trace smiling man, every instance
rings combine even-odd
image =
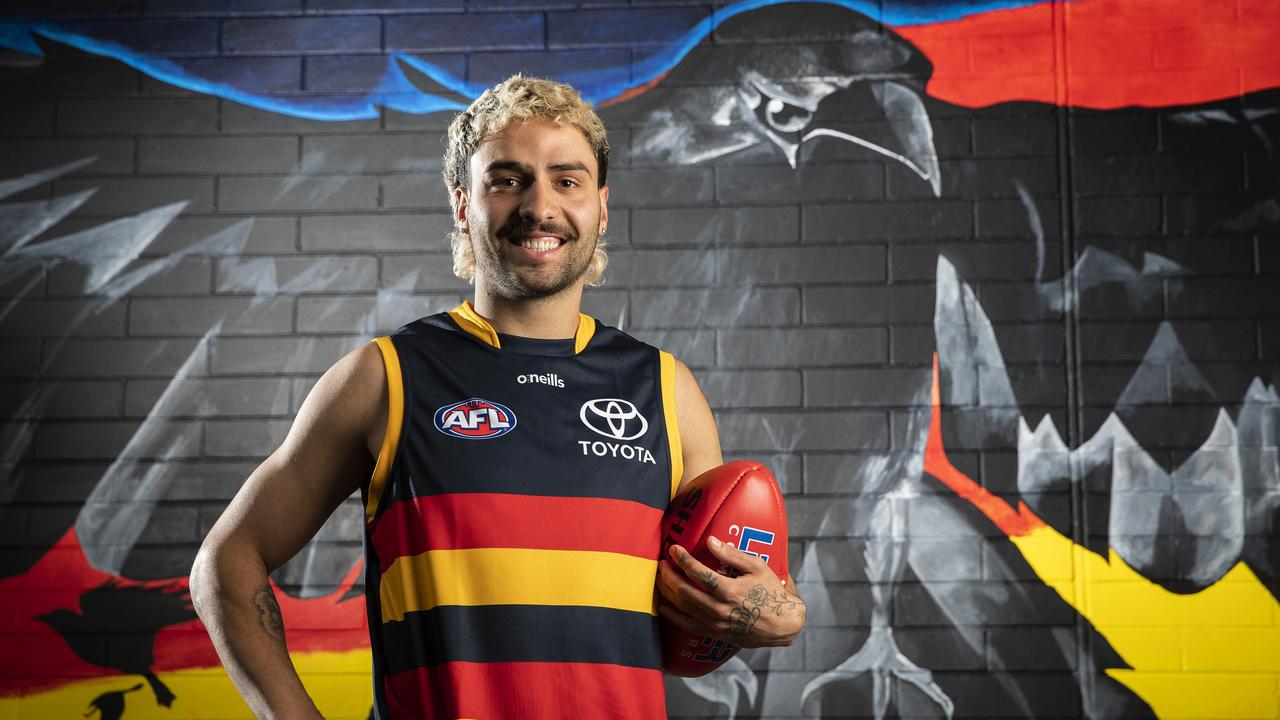
[[[343,499],[358,490],[364,502],[366,585],[377,717],[666,717],[654,586],[671,602],[660,610],[670,623],[746,646],[789,644],[804,626],[804,604],[757,559],[724,544],[711,551],[742,574],[703,586],[689,580],[714,576],[678,547],[669,559],[660,559],[660,518],[679,485],[722,461],[712,412],[687,368],[671,356],[579,312],[584,286],[599,280],[607,261],[602,239],[608,224],[608,144],[601,120],[570,86],[516,76],[486,92],[452,122],[443,170],[456,220],[452,243],[455,273],[475,283],[474,302],[411,323],[338,361],[316,384],[283,445],[256,470],[208,535],[191,574],[192,596],[233,681],[259,717],[319,717],[289,660],[281,618],[268,575],[304,545]],[[755,613],[749,628],[740,623],[752,589],[791,600],[788,613]]]

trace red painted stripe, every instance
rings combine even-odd
[[[1206,102],[1280,86],[1280,53],[1274,49],[1280,37],[1280,4],[1271,0],[1241,0],[1237,3],[1217,0],[1073,0],[977,14],[952,22],[894,28],[917,46],[935,65],[927,90],[932,97],[970,107],[1023,100],[1102,109],[1136,105],[1155,107]]]
[[[435,719],[476,718],[482,720],[506,718],[666,718],[665,696],[661,671],[605,664],[524,662],[520,663],[480,663],[453,662],[400,673],[384,680],[392,717]]]
[[[381,567],[385,571],[397,558],[419,554],[428,550],[497,547],[601,551],[657,559],[660,549],[660,525],[663,511],[637,502],[616,499],[538,496],[497,493],[456,493],[421,497],[398,502],[387,508],[376,522],[371,534]]]

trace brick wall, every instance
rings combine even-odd
[[[732,679],[667,683],[672,715],[938,717],[950,705],[957,717],[1275,717],[1280,688],[1280,605],[1276,601],[1280,299],[1276,156],[1280,94],[1242,80],[1226,95],[1154,101],[1105,72],[1053,4],[887,29],[842,7],[794,5],[726,17],[648,91],[603,107],[612,145],[608,283],[587,293],[584,311],[671,351],[692,367],[716,413],[725,455],[770,463],[787,493],[792,567],[810,604],[810,627],[792,649],[744,653]],[[331,363],[369,338],[470,296],[450,271],[448,201],[438,174],[448,111],[421,114],[374,107],[365,119],[331,120],[373,88],[394,52],[431,62],[439,77],[399,68],[419,92],[462,103],[438,78],[484,86],[515,72],[582,76],[584,91],[602,94],[620,66],[633,78],[712,11],[700,3],[574,8],[565,3],[321,1],[152,2],[17,9],[41,24],[42,60],[15,51],[1,70],[0,181],[70,164],[0,199],[0,239],[14,248],[0,259],[0,387],[4,416],[0,601],[15,620],[1,632],[36,659],[4,666],[0,698],[19,717],[83,707],[134,682],[113,675],[120,662],[80,652],[71,636],[136,636],[127,623],[55,634],[37,614],[89,605],[79,594],[114,576],[131,583],[184,578],[201,539],[245,477],[280,441],[312,383]],[[360,552],[359,503],[353,497],[302,555],[275,575],[302,618],[332,614]],[[178,696],[174,711],[243,714],[228,684],[183,675],[210,664],[197,624],[178,623],[158,636],[157,667]],[[345,613],[326,628],[329,645],[298,629],[308,648],[351,651],[330,716],[366,716],[368,674],[358,661],[362,616]],[[821,126],[864,141],[812,136],[787,156],[789,137],[735,98],[753,91],[776,99],[814,91],[823,101],[798,136]],[[1159,87],[1200,91],[1204,76],[1270,77],[1275,61],[1190,51]],[[1200,39],[1255,23],[1246,7],[1208,29],[1145,5],[1120,27]],[[940,365],[940,441],[955,476],[926,455],[935,351]],[[1130,101],[1066,107],[1052,98],[1075,87],[1118,93]],[[82,38],[107,38],[130,50],[126,58],[86,50]],[[147,690],[122,697],[131,718],[157,707]],[[95,570],[68,570],[71,537]],[[298,665],[319,686],[326,670]],[[1079,0],[1082,14],[1108,2]]]

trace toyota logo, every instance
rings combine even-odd
[[[600,398],[588,401],[581,406],[580,417],[585,425],[598,434],[618,440],[633,440],[645,434],[648,427],[647,421],[633,404],[627,400],[612,398]]]

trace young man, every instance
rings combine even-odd
[[[665,710],[655,610],[671,623],[744,646],[789,645],[804,625],[804,607],[791,582],[781,583],[760,560],[722,544],[711,552],[742,575],[722,578],[677,547],[660,560],[660,517],[679,484],[722,462],[714,419],[689,370],[670,356],[578,313],[583,287],[599,279],[607,259],[601,241],[608,225],[607,142],[601,121],[570,86],[515,76],[485,93],[451,124],[444,171],[457,225],[452,237],[455,272],[475,284],[474,302],[413,323],[342,358],[316,384],[283,444],[254,472],[207,537],[190,576],[194,602],[235,685],[259,717],[319,717],[290,663],[279,613],[267,576],[301,548],[342,500],[359,489],[365,506],[366,589],[374,663],[375,710],[378,717],[663,717]],[[654,607],[654,583],[672,606]]]

